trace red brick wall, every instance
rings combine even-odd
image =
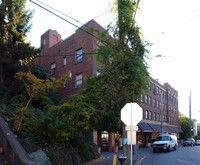
[[[84,80],[85,75],[89,75],[96,74],[97,66],[96,59],[95,55],[93,55],[83,54],[82,58],[82,62],[76,64],[75,61],[75,55],[77,50],[82,49],[83,53],[87,53],[90,49],[95,49],[97,45],[97,39],[94,37],[88,34],[80,29],[78,29],[75,33],[63,41],[61,40],[54,44],[55,45],[50,45],[50,41],[54,34],[59,36],[59,35],[56,31],[50,30],[44,33],[41,37],[41,44],[43,47],[39,57],[34,60],[37,64],[44,66],[49,72],[50,74],[50,68],[52,63],[55,62],[56,64],[55,74],[53,76],[57,78],[61,76],[63,74],[67,74],[68,76],[68,80],[66,86],[66,88],[62,88],[62,87],[58,90],[59,94],[64,98],[66,98],[75,93],[79,90],[79,88],[75,88],[75,75],[79,73],[82,73]],[[88,27],[91,26],[96,29],[101,30],[103,29],[100,25],[93,20],[91,20],[84,26],[82,28],[90,32]],[[66,62],[67,60],[65,67],[63,64],[63,57],[66,57]]]

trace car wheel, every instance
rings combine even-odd
[[[153,152],[156,152],[156,149],[153,149]]]
[[[167,152],[170,152],[170,145],[168,149],[167,147]]]
[[[175,144],[174,150],[176,150],[176,146]]]

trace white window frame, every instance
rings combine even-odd
[[[153,112],[149,111],[149,120],[152,120],[152,113]]]
[[[149,96],[145,95],[145,103],[148,103],[148,97]]]
[[[153,99],[153,107],[156,107],[156,101],[157,100]]]
[[[56,64],[55,62],[51,64],[51,72],[50,70],[52,76],[53,75],[55,74]]]
[[[82,79],[83,78],[82,73],[78,73],[80,74],[76,74],[75,77],[75,87],[79,87],[82,86],[82,82],[83,84]]]
[[[63,58],[63,66],[65,66],[67,62],[66,56],[64,57]]]
[[[157,113],[157,121],[160,121],[160,115],[161,114]]]
[[[76,51],[75,63],[79,63],[82,62],[82,49],[80,49]]]
[[[153,120],[156,121],[156,112],[154,112],[154,115]]]
[[[146,110],[145,113],[145,119],[148,119],[148,110]]]
[[[63,86],[62,84],[63,88],[66,88],[66,83],[67,82],[63,81]]]

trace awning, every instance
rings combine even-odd
[[[142,132],[152,132],[153,131],[152,128],[147,124],[149,123],[141,123],[141,121],[138,125],[139,130]]]
[[[161,132],[161,125],[156,124],[146,123],[140,122],[138,125],[138,131],[145,132]],[[168,132],[177,133],[175,132],[179,133],[183,132],[181,128],[180,127],[172,126],[163,125],[163,132]]]
[[[153,124],[149,124],[151,123],[147,124],[152,128],[153,132],[161,132],[161,125]]]
[[[172,127],[175,131],[176,132],[183,132],[181,128],[179,127]]]
[[[163,131],[168,132],[173,132],[173,131],[170,126],[163,125]]]

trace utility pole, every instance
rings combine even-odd
[[[161,110],[161,132],[163,135],[163,114],[162,101],[162,90],[160,93],[160,100],[161,106],[160,104]]]
[[[190,125],[190,139],[192,135],[191,130],[191,90],[190,90],[189,103],[189,111]]]

